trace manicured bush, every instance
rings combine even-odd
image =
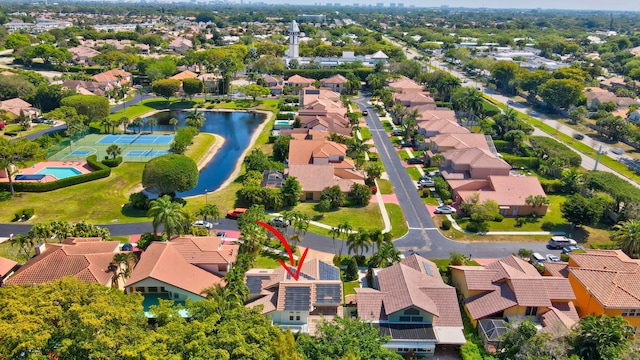
[[[358,277],[358,269],[357,260],[353,257],[352,257],[344,273],[344,280],[347,281],[353,281],[357,279]]]
[[[122,163],[123,159],[120,155],[119,157],[118,157],[114,159],[105,159],[101,161],[102,163],[103,164],[111,168],[114,168],[118,166]]]
[[[528,157],[518,156],[510,154],[502,154],[504,160],[508,163],[514,168],[538,169],[539,165],[539,159],[536,157]]]
[[[94,171],[89,173],[60,179],[56,181],[43,183],[37,182],[15,182],[13,183],[15,191],[20,192],[45,192],[83,183],[94,180],[107,177],[111,175],[111,169],[98,161],[96,155],[91,155],[86,159],[88,164]],[[9,191],[9,185],[6,183],[0,183],[0,190]]]
[[[175,154],[182,154],[186,149],[192,142],[194,137],[198,134],[198,129],[192,126],[188,126],[183,128],[178,129],[170,146],[170,150]]]
[[[14,137],[18,135],[18,132],[12,131],[7,131],[3,134],[7,135],[5,136]]]
[[[564,183],[559,179],[539,179],[542,187],[546,194],[556,194],[563,193]]]
[[[194,188],[197,184],[199,175],[197,165],[194,160],[184,155],[172,154],[167,154],[155,158],[146,163],[142,175],[142,185],[146,188],[150,188],[154,189],[160,194],[169,194],[175,192],[183,192]]]
[[[549,231],[553,230],[553,229],[556,225],[555,223],[548,221],[542,222],[541,229],[545,231]]]
[[[339,254],[335,254],[333,258],[333,263],[336,267],[340,268],[342,259],[342,256]]]
[[[530,136],[529,141],[533,149],[541,153],[544,161],[553,158],[557,159],[571,167],[577,167],[581,165],[581,156],[577,153],[569,148],[565,145],[552,138],[540,136]]]
[[[35,211],[32,207],[27,209],[23,209],[19,210],[14,214],[14,218],[13,221],[24,221],[28,220],[32,217],[34,216]]]
[[[498,214],[494,219],[495,222],[502,222],[504,220],[504,216],[502,214]]]
[[[145,193],[141,192],[136,192],[138,193],[134,193],[129,196],[129,203],[133,208],[143,210],[148,210],[149,208],[150,201],[148,197]]]
[[[276,120],[293,120],[295,116],[295,114],[291,113],[278,113],[276,116]]]
[[[477,233],[483,233],[488,231],[489,229],[489,224],[485,222],[477,222],[471,221],[466,225],[465,229],[470,232]]]
[[[446,220],[443,220],[441,227],[442,230],[450,230],[452,225],[452,222],[448,219],[444,219]]]

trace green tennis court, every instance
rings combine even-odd
[[[146,162],[155,157],[170,153],[170,144],[173,139],[173,135],[109,135],[91,134],[75,141],[71,144],[58,152],[48,156],[48,160],[74,161],[83,160],[88,156],[93,155],[97,155],[97,160],[101,160],[108,156],[107,151],[108,147],[115,144],[120,148],[121,154],[125,162]]]

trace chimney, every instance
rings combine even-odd
[[[42,242],[44,243],[40,243],[35,246],[35,255],[40,255],[46,251],[46,243]]]

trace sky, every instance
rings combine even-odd
[[[522,8],[529,9],[533,8],[550,9],[587,10],[626,11],[640,11],[640,0],[537,0],[533,1],[511,0],[406,0],[368,0],[365,2],[357,0],[306,0],[302,0],[306,3],[324,4],[329,3],[340,3],[344,5],[352,5],[357,2],[362,6],[367,6],[364,4],[374,4],[380,2],[384,3],[387,8],[391,2],[398,3],[404,3],[405,8],[411,5],[418,7],[438,7],[444,5],[451,7],[482,8]],[[296,3],[295,1],[287,0],[261,0],[267,2],[280,2]]]

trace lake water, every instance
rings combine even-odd
[[[254,132],[264,119],[266,115],[258,113],[234,112],[219,112],[205,111],[204,114],[206,119],[200,131],[204,133],[211,133],[219,135],[225,138],[225,143],[217,152],[214,157],[200,172],[198,184],[194,189],[177,194],[182,197],[205,194],[205,190],[212,192],[220,187],[232,173],[239,158],[249,145]],[[175,116],[179,121],[178,127],[185,126],[185,119],[187,112],[182,111],[161,112],[153,116],[158,120],[158,125],[154,126],[154,131],[173,131],[173,126],[169,125],[169,119]],[[150,131],[148,127],[143,131]]]

